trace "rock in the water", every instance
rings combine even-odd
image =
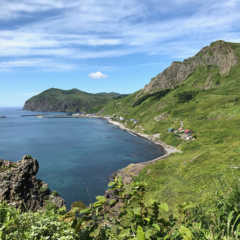
[[[12,162],[5,160],[0,160],[0,201],[4,201],[24,211],[29,210],[35,211],[42,208],[46,207],[50,202],[58,207],[64,206],[64,200],[57,194],[51,191],[46,183],[36,178],[39,167],[38,161],[30,156],[26,154],[21,161],[16,162]]]

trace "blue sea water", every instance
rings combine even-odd
[[[48,183],[51,189],[57,191],[65,200],[69,207],[72,202],[81,200],[86,204],[93,202],[96,196],[103,194],[106,189],[109,178],[113,172],[126,166],[131,163],[143,162],[157,157],[163,154],[162,148],[142,138],[134,136],[100,119],[68,119],[64,118],[58,119],[55,118],[51,119],[46,118],[40,119],[33,117],[22,117],[23,114],[37,114],[35,113],[23,111],[18,108],[0,108],[0,115],[5,115],[7,118],[0,119],[0,159],[16,161],[21,159],[24,154],[30,154],[39,161],[40,167],[38,177]]]

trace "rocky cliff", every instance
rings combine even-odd
[[[232,47],[232,43],[221,41],[217,41],[208,46],[204,48],[193,57],[187,59],[182,62],[173,62],[172,65],[152,79],[150,83],[144,87],[143,92],[144,94],[148,93],[152,93],[158,91],[162,89],[170,89],[174,88],[182,83],[200,66],[217,66],[219,71],[220,75],[224,75],[229,73],[232,67],[237,64],[238,58],[235,53]]]
[[[49,189],[48,184],[36,178],[39,167],[38,161],[30,156],[25,155],[23,159],[17,162],[12,162],[5,160],[0,160],[0,201],[4,201],[22,210],[30,210],[35,211],[39,209],[44,208],[47,204],[51,203],[59,207],[64,206],[64,201],[57,193],[53,192]]]

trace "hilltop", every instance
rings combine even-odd
[[[173,62],[170,67],[165,70],[152,79],[150,83],[143,88],[143,93],[152,93],[162,89],[173,89],[180,85],[195,72],[200,68],[213,67],[218,68],[218,75],[223,76],[229,74],[233,66],[235,66],[238,62],[238,57],[234,49],[233,44],[228,43],[223,41],[216,41],[209,46],[205,47],[201,50],[193,57],[187,59],[182,62]],[[206,83],[202,83],[201,88],[208,89],[214,87],[216,83],[213,75],[209,74],[205,82]],[[196,85],[195,87],[201,87]]]
[[[24,110],[36,111],[49,112],[83,112],[90,113],[98,111],[104,105],[113,99],[121,97],[123,95],[116,93],[101,93],[93,94],[78,90],[79,89],[64,90],[53,88],[51,88],[33,97],[26,101],[24,105]]]

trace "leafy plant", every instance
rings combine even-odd
[[[42,211],[34,212],[28,212],[22,213],[18,210],[13,207],[11,207],[4,203],[0,203],[0,239],[3,240],[50,240],[79,240],[78,236],[71,227],[71,223],[67,223],[60,220],[62,210],[61,209],[57,211],[54,209]]]

